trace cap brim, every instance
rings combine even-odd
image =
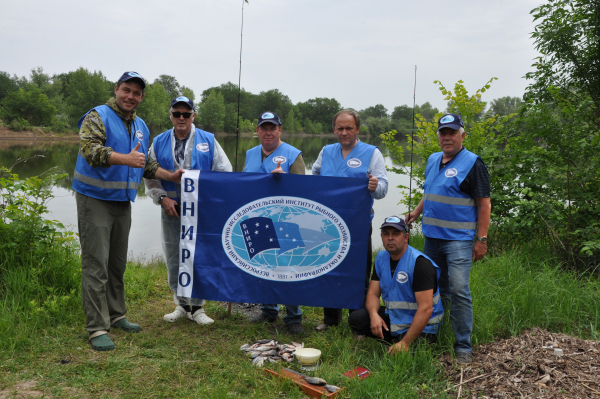
[[[189,107],[190,107],[190,104],[184,101],[179,101],[175,103],[170,106],[173,107],[179,104],[184,104]],[[191,107],[191,109],[195,111],[195,107]]]
[[[130,78],[122,81],[129,82],[134,80],[135,81],[141,85],[144,90],[146,86],[146,85],[145,81],[143,79],[136,77],[132,77]]]
[[[400,231],[405,231],[406,233],[406,229],[399,228],[397,224],[391,223],[385,223],[381,225],[380,229],[384,228],[385,227],[392,227]]]
[[[256,125],[259,126],[265,123],[269,123],[273,124],[277,126],[281,126],[281,123],[278,124],[271,120],[264,120],[262,121]]]
[[[437,130],[438,132],[440,129],[447,128],[452,128],[454,130],[459,130],[462,126],[459,124],[444,124],[443,126],[439,126]]]

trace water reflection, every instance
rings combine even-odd
[[[74,193],[71,188],[73,174],[79,148],[79,142],[17,141],[4,141],[0,142],[0,165],[10,167],[19,159],[28,160],[14,165],[13,172],[24,178],[41,174],[54,167],[68,174],[67,178],[59,183],[53,190],[55,198],[48,203],[50,213],[47,218],[58,220],[73,230],[77,232],[77,220]],[[138,193],[138,197],[132,208],[132,225],[129,246],[131,256],[148,258],[162,254],[160,235],[160,215],[158,207],[146,195],[143,183]],[[398,205],[400,198],[400,190],[395,186],[402,185],[408,186],[408,177],[389,173],[389,191],[385,199],[375,201],[375,217],[373,221],[374,230],[373,243],[375,248],[381,246],[377,232],[385,217],[394,214],[403,214],[406,210],[404,206]],[[307,170],[307,174],[311,174],[311,168],[323,146],[337,142],[336,138],[332,135],[319,137],[283,137],[284,141],[297,148],[302,150]],[[240,137],[238,147],[237,171],[241,171],[245,161],[245,154],[247,150],[259,144],[258,137]],[[219,136],[218,140],[234,166],[235,164],[236,136]],[[362,137],[361,140],[379,147],[383,152],[387,167],[392,165],[391,159],[387,156],[387,152],[380,139]],[[42,155],[43,157],[30,158],[36,155]]]

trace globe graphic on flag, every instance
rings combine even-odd
[[[235,226],[232,232],[231,240],[236,253],[249,264],[267,270],[273,270],[288,266],[308,269],[322,265],[330,261],[336,254],[340,245],[340,235],[338,229],[328,218],[314,210],[299,206],[277,205],[269,205],[247,213]],[[279,244],[277,248],[260,249],[257,253],[249,254],[247,241],[252,237],[262,238],[266,243],[265,236],[270,233],[270,241],[279,239]],[[287,234],[285,229],[291,229],[289,239]],[[245,234],[241,226],[246,226]]]

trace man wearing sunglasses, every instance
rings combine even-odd
[[[431,344],[437,342],[437,335],[444,312],[438,288],[440,269],[431,259],[419,251],[408,245],[409,230],[404,220],[396,216],[392,216],[385,219],[381,227],[381,237],[385,250],[380,251],[377,255],[364,309],[357,310],[350,315],[348,321],[353,333],[382,340],[391,344],[387,353],[392,354],[408,350],[417,339],[423,339]],[[380,296],[384,300],[385,308],[380,307]]]
[[[123,277],[126,265],[131,218],[131,203],[135,200],[142,177],[157,178],[172,182],[180,181],[183,171],[165,171],[155,160],[147,158],[150,133],[144,121],[136,115],[136,109],[144,97],[145,81],[137,72],[125,72],[115,85],[115,97],[108,100],[106,104],[93,108],[79,120],[80,136],[80,149],[73,178],[73,188],[76,193],[78,227],[81,249],[82,275],[82,301],[90,343],[93,349],[103,351],[116,349],[108,334],[112,327],[129,332],[140,332],[142,327],[127,320]]]
[[[280,173],[305,174],[305,166],[301,151],[290,145],[281,141],[282,127],[280,119],[276,113],[270,112],[264,112],[259,116],[256,132],[261,144],[247,151],[244,172],[265,173]],[[290,334],[295,335],[303,333],[302,320],[302,312],[299,305],[286,305],[287,315],[283,318]],[[279,304],[262,304],[260,314],[250,319],[254,323],[267,322],[274,322],[278,319],[279,309]]]
[[[183,169],[231,172],[232,166],[225,153],[212,134],[192,126],[196,115],[194,102],[183,95],[172,100],[170,111],[170,119],[174,127],[162,133],[155,138],[149,152],[149,158],[156,160],[166,168],[172,170]],[[176,305],[174,312],[164,315],[164,321],[174,322],[180,318],[185,317],[201,325],[211,324],[215,321],[207,316],[203,307],[205,303],[204,299],[177,297],[179,266],[179,245],[181,229],[180,224],[180,203],[181,192],[180,185],[167,181],[156,179],[145,179],[147,194],[153,199],[154,203],[161,206],[161,216],[163,247],[166,259],[169,286],[173,292],[174,301]]]

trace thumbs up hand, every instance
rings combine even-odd
[[[135,168],[143,168],[145,164],[145,154],[138,151],[140,150],[141,144],[139,141],[138,143],[134,149],[129,153],[127,157],[127,161],[126,165]]]
[[[276,169],[274,169],[271,173],[271,174],[280,173],[285,173],[281,167],[281,161],[282,160],[278,161]]]

